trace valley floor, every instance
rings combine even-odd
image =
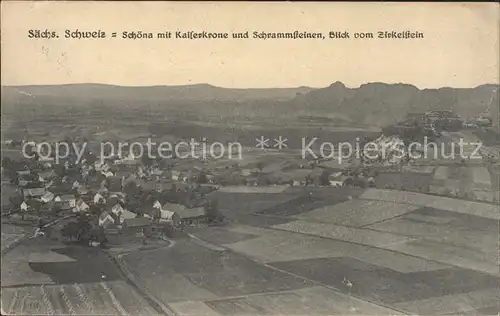
[[[272,201],[253,206],[241,202],[241,208],[224,211],[233,223],[225,227],[212,227],[192,230],[194,238],[180,240],[172,247],[124,256],[124,261],[143,284],[160,300],[182,315],[385,315],[389,314],[452,315],[495,315],[499,312],[498,228],[499,213],[496,205],[405,192],[370,189],[365,192],[328,189],[317,193],[309,203],[300,198],[286,202]]]

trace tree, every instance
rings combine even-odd
[[[10,170],[13,166],[12,160],[8,157],[4,157],[3,159],[2,157],[2,167],[6,168],[4,169],[8,169]]]
[[[25,200],[27,205],[28,205],[28,211],[33,212],[39,212],[40,208],[41,210],[42,203],[31,196],[27,196]]]
[[[58,177],[63,178],[66,174],[66,170],[64,166],[59,164],[57,164],[52,167],[54,167],[54,171]]]
[[[90,152],[86,152],[85,159],[87,164],[91,165],[95,163],[97,161],[97,157],[94,153]]]
[[[77,224],[78,230],[77,236],[78,240],[84,244],[89,244],[90,240],[90,234],[92,227],[86,215],[80,215],[78,218]]]
[[[42,202],[38,200],[34,199],[32,199],[30,205],[31,209],[39,216],[42,208]]]
[[[135,195],[139,193],[139,189],[137,183],[134,181],[130,181],[124,186],[123,191],[126,195]]]
[[[260,161],[258,163],[257,161],[256,167],[260,170],[258,171],[262,172],[265,166],[265,163],[261,161]]]
[[[313,182],[313,180],[311,176],[309,175],[308,174],[305,178],[305,186],[307,186]]]
[[[222,216],[220,213],[218,205],[218,200],[216,199],[210,199],[205,207],[205,215],[211,220],[218,220],[222,218]]]
[[[147,191],[142,191],[141,198],[140,200],[142,205],[153,205],[154,202],[160,198],[160,194],[158,191],[154,190],[149,190]]]
[[[352,187],[354,185],[354,181],[352,177],[350,175],[349,178],[346,179],[344,183],[346,185],[344,186]]]
[[[356,187],[365,188],[367,187],[367,183],[362,179],[356,177],[353,181],[353,185]]]
[[[96,226],[92,228],[90,232],[90,239],[91,241],[99,243],[101,245],[105,244],[107,241],[104,229],[102,226]]]
[[[159,209],[153,209],[152,216],[154,220],[159,220],[161,217],[161,210]]]
[[[20,205],[24,200],[24,199],[21,195],[17,194],[9,197],[9,201],[12,206],[19,207]]]
[[[178,203],[181,199],[181,192],[174,191],[168,190],[163,190],[160,195],[159,198],[160,203],[163,204],[166,202],[174,203]]]
[[[103,210],[103,209],[102,205],[98,204],[92,204],[90,207],[90,214],[94,215],[95,216],[100,216],[102,214]]]
[[[62,209],[60,204],[55,204],[51,206],[51,211],[54,213],[58,213]]]
[[[127,194],[125,200],[125,205],[127,209],[134,210],[139,209],[142,205],[141,196],[137,194]]]
[[[7,170],[7,177],[11,179],[10,182],[11,183],[15,185],[18,185],[19,183],[19,178],[17,172],[16,172],[12,170]]]
[[[68,222],[61,230],[61,234],[62,236],[71,240],[78,237],[79,230],[77,222],[71,221],[72,222]]]
[[[321,174],[319,179],[320,185],[326,186],[330,184],[329,179],[329,177],[330,173],[326,170],[324,170]]]
[[[154,160],[147,154],[143,154],[141,157],[141,161],[144,165],[145,166],[151,166],[154,162]]]
[[[197,182],[200,183],[204,184],[208,182],[208,180],[207,176],[205,172],[201,172],[198,176]]]

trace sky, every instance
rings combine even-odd
[[[339,80],[349,87],[356,87],[367,82],[408,83],[420,88],[453,87],[474,87],[482,84],[499,82],[499,38],[500,6],[496,3],[303,3],[235,3],[214,2],[200,3],[148,2],[27,2],[3,1],[2,5],[1,28],[2,41],[1,62],[2,85],[28,85],[86,83],[98,83],[139,86],[207,83],[217,86],[233,88],[295,87],[300,86],[323,87]],[[356,32],[399,31],[420,31],[425,38],[414,40],[375,39],[273,40],[241,39],[213,40],[144,39],[128,40],[119,38],[123,31],[162,32],[167,30],[174,31],[252,32],[256,31],[275,32],[307,31],[312,32],[349,31],[351,35]],[[65,30],[76,30],[117,32],[118,38],[76,40],[63,38]],[[29,29],[54,30],[60,35],[60,39],[39,39],[27,38]]]

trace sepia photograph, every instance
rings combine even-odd
[[[500,7],[499,3],[289,2],[59,1],[2,1],[1,6],[1,315],[124,315],[211,316],[448,315],[500,315]]]

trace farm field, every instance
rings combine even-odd
[[[30,227],[23,227],[11,225],[7,223],[1,223],[1,248],[2,254],[17,242],[22,240],[31,231]]]
[[[298,199],[292,190],[277,194],[263,194],[218,192],[220,204],[226,214],[231,214],[231,224],[221,227],[194,228],[190,231],[196,238],[179,241],[170,248],[125,256],[126,263],[142,282],[162,301],[181,315],[203,314],[208,315],[283,314],[297,315],[395,314],[433,314],[437,315],[460,314],[489,315],[498,311],[498,288],[500,281],[497,264],[498,216],[494,205],[398,191],[370,189],[362,191],[340,189],[319,190],[311,199]],[[163,290],[165,284],[176,284],[167,291]],[[345,284],[346,279],[353,285],[350,290]],[[250,207],[252,200],[262,202]]]
[[[89,249],[78,247],[70,247],[42,238],[28,240],[19,245],[2,257],[2,285],[1,289],[2,309],[2,314],[36,315],[47,314],[136,315],[154,315],[158,314],[122,277],[115,266],[105,254],[96,249]]]

